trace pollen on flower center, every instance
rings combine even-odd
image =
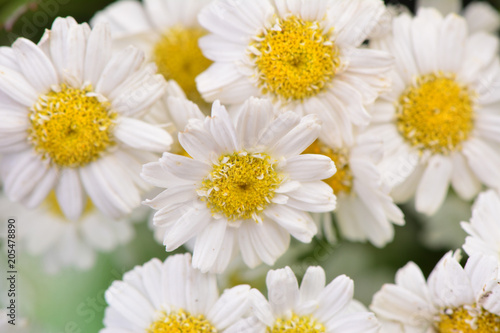
[[[178,311],[169,313],[169,314],[151,324],[151,325],[146,331],[146,333],[201,333],[199,332],[208,333],[216,333],[217,329],[202,315],[194,316],[181,309]]]
[[[231,154],[223,155],[219,158],[219,163],[214,165],[212,172],[203,180],[202,185],[198,192],[207,201],[207,205],[211,210],[213,214],[221,214],[231,221],[242,219],[250,219],[259,220],[258,214],[269,204],[274,196],[275,190],[281,182],[281,177],[274,169],[274,162],[269,155],[263,153],[257,154],[253,154],[245,152],[240,152]]]
[[[153,52],[153,58],[158,67],[158,71],[167,79],[173,79],[179,84],[189,99],[195,102],[199,102],[203,101],[196,87],[195,78],[209,67],[212,62],[208,59],[204,57],[198,45],[199,38],[206,34],[206,31],[200,28],[185,28],[178,26],[174,26],[163,33],[161,38],[154,47]]]
[[[100,101],[92,91],[90,85],[83,89],[73,88],[62,84],[57,90],[53,90],[46,94],[40,96],[38,100],[30,110],[29,117],[32,126],[28,131],[29,140],[37,152],[50,159],[52,163],[62,167],[81,167],[97,159],[109,146],[114,144],[111,131],[114,123],[115,114],[109,110],[108,104]]]
[[[299,316],[294,313],[290,319],[277,319],[273,327],[267,327],[266,333],[321,333],[326,332],[325,328],[322,324],[318,323],[315,319],[309,316]]]
[[[351,193],[353,176],[348,163],[348,157],[347,152],[343,149],[333,149],[327,146],[317,139],[302,154],[322,154],[332,159],[336,167],[337,171],[332,177],[322,180],[325,182],[332,188],[335,194],[343,193],[347,194]]]
[[[417,80],[415,85],[408,87],[404,93],[400,96],[397,108],[397,127],[402,136],[412,145],[423,151],[429,149],[432,153],[445,154],[461,149],[462,142],[468,138],[474,126],[474,118],[472,94],[468,88],[459,84],[455,79],[454,75],[438,73],[420,76]]]
[[[301,100],[315,95],[322,91],[328,82],[332,80],[340,63],[339,53],[338,49],[330,39],[329,35],[324,32],[317,21],[306,21],[294,16],[277,21],[275,26],[256,37],[256,41],[249,48],[259,73],[258,84],[264,94],[270,93],[284,100]]]
[[[500,332],[500,316],[494,314],[482,309],[475,307],[471,307],[467,309],[463,307],[452,309],[448,309],[444,310],[436,324],[439,333],[474,333],[487,332],[489,333]]]

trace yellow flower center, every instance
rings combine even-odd
[[[423,151],[427,150],[439,154],[447,154],[453,151],[460,150],[462,142],[468,138],[474,126],[473,95],[471,91],[457,82],[454,75],[440,73],[420,76],[417,80],[415,85],[408,87],[400,97],[396,112],[397,116],[397,127],[402,136],[413,146]]]
[[[500,316],[496,315],[485,310],[484,309],[472,308],[468,310],[463,307],[460,307],[455,309],[446,309],[436,324],[439,333],[489,333],[500,332]]]
[[[63,84],[57,90],[53,90],[45,95],[41,95],[36,103],[30,110],[29,118],[32,126],[28,131],[29,140],[37,152],[48,158],[56,165],[62,167],[81,167],[97,159],[109,146],[114,144],[111,131],[116,114],[109,110],[109,105],[98,100],[89,85],[84,89],[71,88]]]
[[[252,154],[245,152],[240,152],[231,154],[223,155],[219,158],[219,163],[214,165],[212,172],[203,180],[202,185],[198,192],[207,201],[207,205],[211,210],[213,214],[221,214],[231,221],[242,219],[252,219],[259,221],[259,213],[264,210],[274,196],[274,192],[281,182],[282,178],[274,169],[274,161],[266,153]]]
[[[353,176],[348,163],[348,152],[343,149],[333,149],[327,146],[317,139],[302,154],[322,154],[332,159],[337,169],[336,173],[330,178],[323,180],[325,182],[331,187],[336,194],[343,193],[347,194],[351,193]]]
[[[44,203],[48,209],[49,212],[55,216],[65,219],[67,219],[66,218],[59,205],[56,195],[54,191],[53,192],[52,190],[46,198]],[[87,198],[86,206],[85,207],[82,216],[89,213],[94,210],[94,206],[90,198]]]
[[[154,60],[158,67],[158,71],[167,79],[173,79],[179,84],[189,99],[197,103],[204,102],[196,87],[195,78],[209,67],[212,62],[208,59],[204,57],[198,45],[199,38],[206,34],[206,31],[200,28],[184,28],[179,26],[175,26],[165,31],[161,38],[154,47],[153,54]]]
[[[272,28],[256,38],[256,42],[252,44],[250,48],[259,72],[258,83],[262,93],[266,94],[270,93],[284,100],[302,100],[316,95],[324,89],[333,78],[340,64],[339,51],[330,38],[331,33],[325,33],[317,21],[305,21],[293,15],[285,19],[280,19]]]
[[[325,328],[322,324],[318,323],[315,319],[309,316],[299,316],[294,313],[290,319],[277,319],[273,327],[267,327],[266,333],[321,333],[326,332]]]
[[[146,331],[146,333],[216,333],[217,329],[202,315],[194,316],[183,310],[180,310],[176,312],[172,312],[161,319],[154,322]]]

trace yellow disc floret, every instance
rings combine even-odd
[[[315,95],[322,91],[333,78],[340,64],[339,51],[330,38],[330,33],[325,34],[317,21],[305,21],[293,15],[284,19],[280,19],[272,28],[266,31],[260,36],[256,37],[256,42],[249,47],[259,73],[258,84],[264,94],[269,93],[284,100],[301,100]]]
[[[179,84],[189,99],[195,102],[203,101],[196,87],[195,78],[209,67],[212,62],[208,59],[204,57],[198,45],[199,38],[206,34],[206,31],[200,28],[186,28],[174,26],[163,33],[161,38],[154,47],[153,52],[153,58],[158,67],[158,71],[167,79],[173,79]]]
[[[309,316],[299,316],[294,313],[290,319],[277,319],[273,327],[268,327],[265,333],[321,333],[326,332],[325,328],[322,324],[318,323],[315,319]]]
[[[307,148],[302,154],[322,154],[332,159],[336,167],[337,171],[332,177],[322,180],[329,185],[337,195],[341,193],[350,194],[352,187],[353,176],[348,163],[348,152],[344,149],[333,149],[327,146],[319,140],[317,140]]]
[[[202,188],[197,192],[206,199],[207,205],[211,210],[213,214],[221,214],[231,221],[242,219],[250,219],[259,220],[259,214],[269,204],[274,196],[275,190],[280,184],[282,179],[279,174],[274,170],[274,162],[269,155],[263,153],[257,154],[253,154],[245,152],[240,152],[231,154],[223,155],[219,158],[219,163],[214,165],[213,170],[203,182]]]
[[[402,136],[413,146],[422,151],[428,150],[433,153],[446,154],[461,149],[462,142],[468,138],[474,126],[473,95],[468,88],[459,84],[455,79],[455,75],[439,73],[420,76],[416,81],[415,85],[408,87],[400,97],[397,107],[397,127]]]
[[[457,308],[444,310],[436,324],[439,333],[489,333],[500,332],[500,316],[494,314],[482,309],[475,307],[471,307],[467,310],[464,306]]]
[[[216,333],[217,329],[202,315],[194,316],[183,310],[169,313],[159,320],[155,321],[146,331],[146,333]]]
[[[31,108],[29,116],[31,127],[28,131],[29,139],[35,150],[56,165],[62,167],[81,167],[97,159],[110,145],[114,144],[111,131],[114,122],[115,114],[109,110],[109,106],[98,99],[90,86],[84,89],[80,89],[69,87],[63,84],[45,95],[40,96],[35,105]]]

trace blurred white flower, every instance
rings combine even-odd
[[[380,291],[376,293],[370,307],[375,313],[382,324],[382,332],[393,333],[419,332],[424,333],[478,332],[497,332],[500,325],[500,280],[498,280],[498,265],[494,257],[478,255],[470,257],[464,268],[460,265],[458,251],[454,255],[449,251],[436,266],[426,281],[419,267],[411,261],[396,274],[396,284],[385,284]]]
[[[462,10],[462,0],[417,0],[416,8],[425,7],[433,7],[440,11],[442,15],[446,15],[450,13],[461,13],[467,21],[469,34],[472,34],[476,32],[483,31],[493,33],[497,31],[500,27],[500,13],[486,1],[475,1],[471,2]]]
[[[337,198],[337,207],[335,213],[336,219],[340,234],[352,241],[369,241],[376,246],[381,247],[394,238],[394,228],[392,224],[404,225],[404,216],[400,209],[393,203],[392,199],[382,186],[381,178],[377,166],[383,155],[382,142],[365,136],[357,136],[353,145],[340,147],[326,144],[318,139],[303,153],[310,154],[320,154],[330,157],[335,163],[338,172],[328,179],[324,180],[332,189]],[[332,223],[329,213],[324,213],[316,218],[323,226],[327,239],[334,239],[333,232],[328,230],[328,224]]]
[[[352,280],[344,275],[339,276],[325,286],[326,279],[324,270],[320,266],[308,267],[299,289],[297,280],[292,270],[288,267],[281,269],[269,271],[267,276],[268,302],[262,294],[255,292],[251,293],[253,316],[242,320],[235,325],[243,332],[264,333],[285,333],[306,332],[315,333],[332,332],[373,333],[378,332],[379,324],[373,313],[368,312],[363,306],[353,300],[354,285]]]
[[[405,13],[393,20],[393,34],[371,42],[372,47],[392,52],[396,59],[396,67],[392,74],[393,89],[381,97],[373,106],[373,121],[365,133],[384,140],[384,160],[381,164],[382,179],[394,189],[391,193],[396,202],[403,202],[414,196],[417,211],[431,215],[437,211],[445,199],[450,183],[459,196],[466,200],[472,199],[480,190],[482,184],[500,189],[500,107],[500,62],[498,58],[498,37],[482,32],[468,36],[466,20],[453,13],[443,18],[439,12],[431,8],[422,8],[414,19]]]
[[[212,0],[145,0],[141,1],[117,1],[95,14],[91,21],[92,25],[102,22],[109,22],[112,31],[112,35],[117,47],[124,48],[129,45],[134,45],[144,51],[148,58],[156,63],[159,71],[167,80],[175,80],[189,99],[199,104],[202,108],[206,106],[196,88],[195,77],[206,69],[212,62],[203,56],[198,45],[198,39],[207,33],[198,23],[197,16],[202,8]]]
[[[157,259],[153,259],[141,266],[137,266],[125,274],[122,281],[115,281],[105,293],[105,298],[109,305],[106,309],[104,321],[105,328],[100,333],[123,332],[146,332],[150,333],[165,332],[184,332],[188,333],[205,332],[213,333],[218,332],[239,332],[233,325],[249,311],[249,304],[250,287],[246,285],[240,285],[227,290],[220,296],[217,288],[215,275],[202,273],[191,266],[191,254],[169,256],[163,263]]]
[[[51,192],[37,209],[27,209],[19,204],[13,203],[5,197],[0,197],[0,207],[4,219],[15,215],[19,248],[24,249],[31,255],[39,257],[46,271],[50,273],[55,273],[66,267],[73,267],[83,270],[88,270],[94,265],[98,252],[108,252],[123,244],[127,243],[134,237],[134,229],[132,223],[137,221],[131,216],[118,220],[114,220],[99,212],[88,198],[80,219],[72,220],[66,218],[59,206],[55,193]]]
[[[473,207],[470,222],[462,222],[460,226],[468,233],[463,248],[469,256],[476,254],[482,254],[494,256],[500,261],[500,198],[499,193],[493,190],[489,190],[480,194],[476,200]]]

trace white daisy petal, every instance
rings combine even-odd
[[[322,322],[326,323],[331,318],[346,307],[352,299],[354,285],[352,280],[345,275],[341,275],[328,284],[318,298],[318,308],[314,313],[315,317]]]
[[[32,86],[38,91],[46,92],[52,84],[59,84],[57,74],[52,64],[46,55],[32,42],[23,38],[19,38],[12,46],[21,70]]]
[[[93,85],[96,86],[99,80],[100,76],[111,56],[111,33],[107,24],[101,23],[102,24],[97,24],[90,34],[87,42],[87,46],[84,63],[83,72],[83,82],[89,82]]]
[[[165,131],[155,126],[140,120],[126,117],[120,117],[116,124],[114,134],[116,138],[132,148],[156,152],[163,152],[168,150],[173,142],[172,137]]]
[[[300,290],[300,298],[301,302],[306,302],[317,299],[320,295],[324,288],[326,279],[324,270],[320,267],[311,266],[307,270],[305,274],[301,283]]]
[[[203,272],[207,272],[214,264],[218,256],[221,249],[227,225],[227,220],[222,219],[212,221],[197,235],[195,246],[193,250],[193,267],[199,269]]]
[[[137,71],[144,60],[144,54],[139,50],[134,47],[131,46],[114,55],[109,61],[102,71],[102,73],[95,87],[96,91],[106,96],[112,93],[116,87],[117,87],[130,75],[134,72]]]
[[[184,131],[184,132],[179,133],[179,141],[188,154],[195,159],[200,159],[201,161],[205,161],[209,160],[211,156],[214,152],[218,154],[219,150],[213,138],[207,131],[200,127],[200,123],[190,122]]]
[[[220,148],[221,151],[224,152],[232,151],[236,150],[238,145],[236,135],[235,129],[224,106],[221,106],[219,101],[213,102],[212,111],[212,117],[207,119],[207,123],[206,124],[215,140]]]
[[[65,169],[61,171],[59,181],[55,191],[56,193],[58,202],[61,209],[69,220],[77,220],[81,215],[83,211],[85,203],[85,197],[77,170],[71,169]]]
[[[274,316],[282,316],[287,314],[289,310],[296,306],[296,305],[299,300],[299,289],[297,280],[293,272],[289,267],[285,267],[284,269],[272,270],[267,273],[266,281],[269,301],[271,305]]]
[[[326,156],[314,154],[306,154],[293,157],[289,159],[284,171],[288,172],[292,178],[300,181],[307,182],[316,179],[325,179],[331,177],[336,171],[335,164]],[[313,164],[315,169],[310,168]]]
[[[207,318],[212,322],[220,329],[224,329],[235,323],[240,318],[244,315],[248,308],[250,287],[246,285],[241,285],[225,290],[224,292],[207,314]]]
[[[272,113],[273,107],[270,101],[266,99],[259,99],[252,97],[243,104],[238,117],[237,122],[236,132],[238,135],[238,140],[242,146],[252,146],[257,143],[255,140],[262,136],[272,120]]]
[[[0,65],[0,90],[1,90],[22,105],[31,107],[37,99],[37,93],[36,91],[21,74],[6,67]]]
[[[439,207],[440,207],[446,196],[451,178],[453,167],[450,158],[439,155],[435,155],[430,159],[416,192],[416,210],[431,215],[436,212]]]
[[[466,200],[470,200],[478,194],[481,189],[481,184],[468,165],[463,155],[459,154],[453,154],[451,157],[453,165],[453,169],[451,177],[451,182],[454,189],[462,198]]]
[[[317,228],[310,216],[305,213],[283,205],[273,205],[272,207],[267,209],[265,213],[267,217],[273,220],[289,232],[294,237],[303,242],[310,242],[312,238],[317,232]]]
[[[168,251],[171,251],[179,247],[194,236],[203,231],[203,230],[212,220],[208,211],[202,208],[202,204],[197,204],[188,211],[173,225],[171,230],[166,234],[164,242]]]
[[[320,128],[320,124],[317,117],[314,115],[309,115],[304,117],[298,125],[280,139],[273,148],[274,153],[288,157],[292,157],[297,155],[304,151],[318,136]]]

